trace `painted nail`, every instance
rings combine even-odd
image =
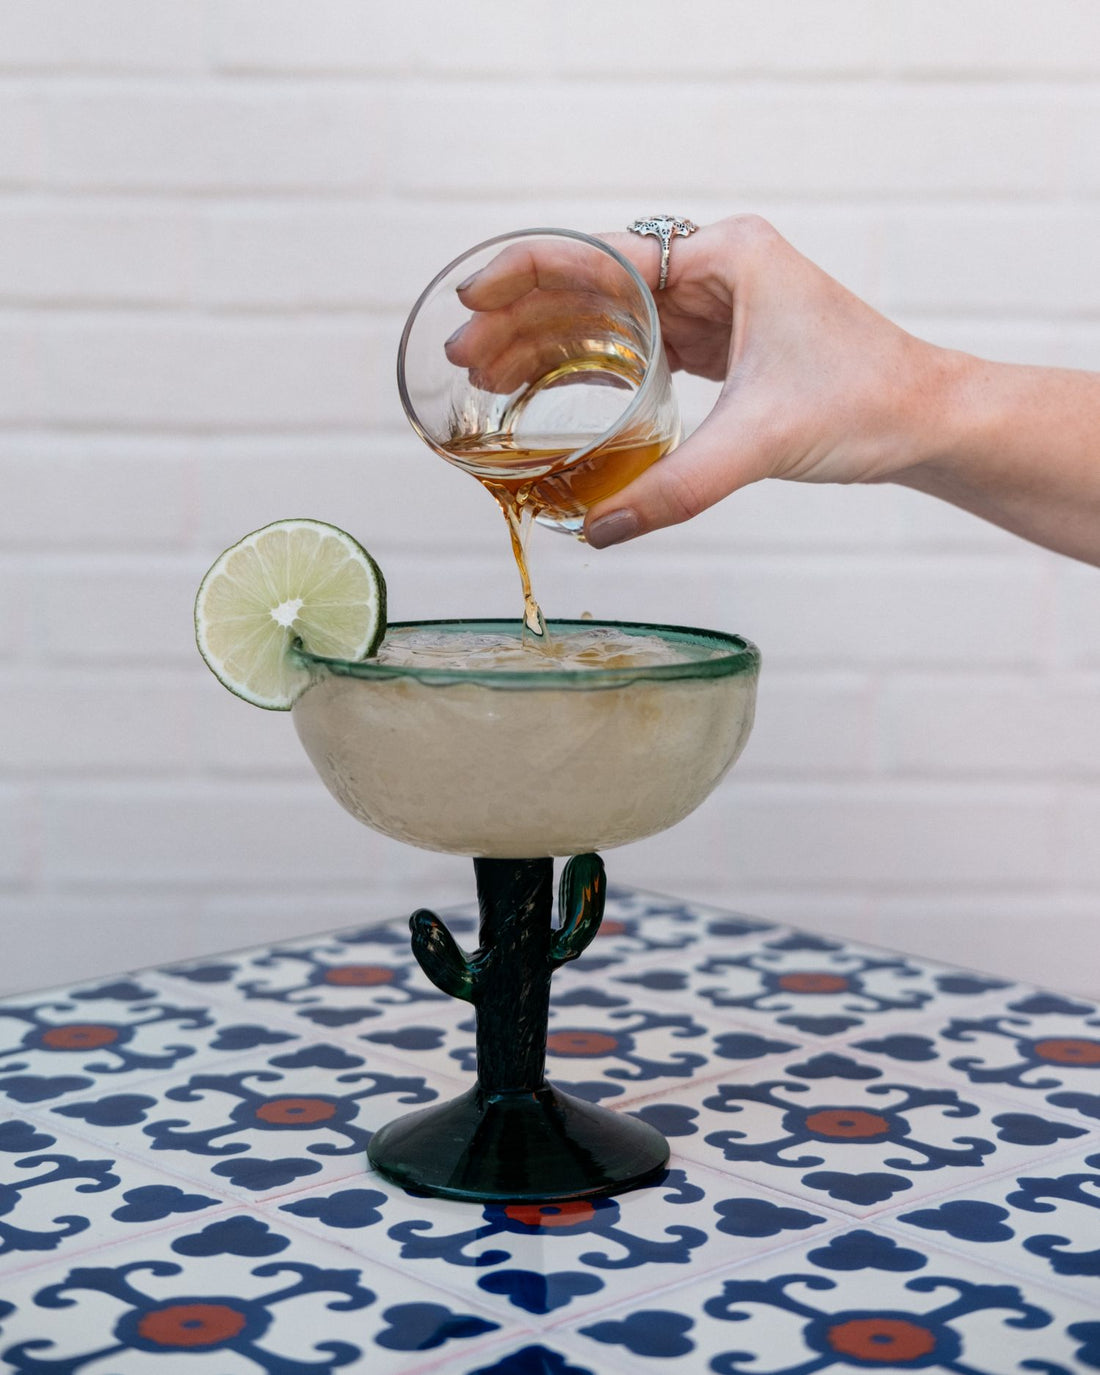
[[[640,524],[636,513],[628,508],[623,508],[599,517],[585,530],[585,537],[588,544],[595,548],[604,548],[631,539],[640,533]]]

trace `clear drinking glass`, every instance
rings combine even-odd
[[[653,297],[635,267],[607,243],[566,229],[528,229],[491,238],[455,259],[433,279],[416,303],[405,325],[398,354],[398,387],[407,416],[420,437],[440,456],[483,482],[509,514],[528,510],[543,524],[579,535],[587,508],[617,492],[668,451],[679,439],[679,417]]]

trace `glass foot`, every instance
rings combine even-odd
[[[386,1125],[372,1136],[368,1149],[369,1162],[390,1180],[418,1192],[470,1201],[547,1203],[596,1197],[621,1192],[648,1181],[667,1165],[669,1146],[660,1132],[637,1118],[584,1101],[546,1085],[535,1091],[486,1095],[476,1086],[453,1100],[411,1113]]]

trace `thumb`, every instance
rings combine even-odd
[[[720,414],[721,402],[687,440],[653,465],[621,491],[594,506],[587,514],[584,532],[586,541],[596,549],[629,540],[651,531],[688,520],[736,490],[767,475],[771,465],[752,426],[734,425]]]

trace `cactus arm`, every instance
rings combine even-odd
[[[476,979],[476,969],[472,960],[460,949],[444,923],[428,909],[418,909],[410,919],[411,942],[414,955],[422,970],[436,987],[446,994],[468,1001],[473,1001]]]
[[[606,892],[604,865],[599,855],[593,853],[572,857],[564,868],[559,887],[559,925],[552,943],[550,955],[552,967],[556,967],[577,958],[596,935],[602,918]]]

